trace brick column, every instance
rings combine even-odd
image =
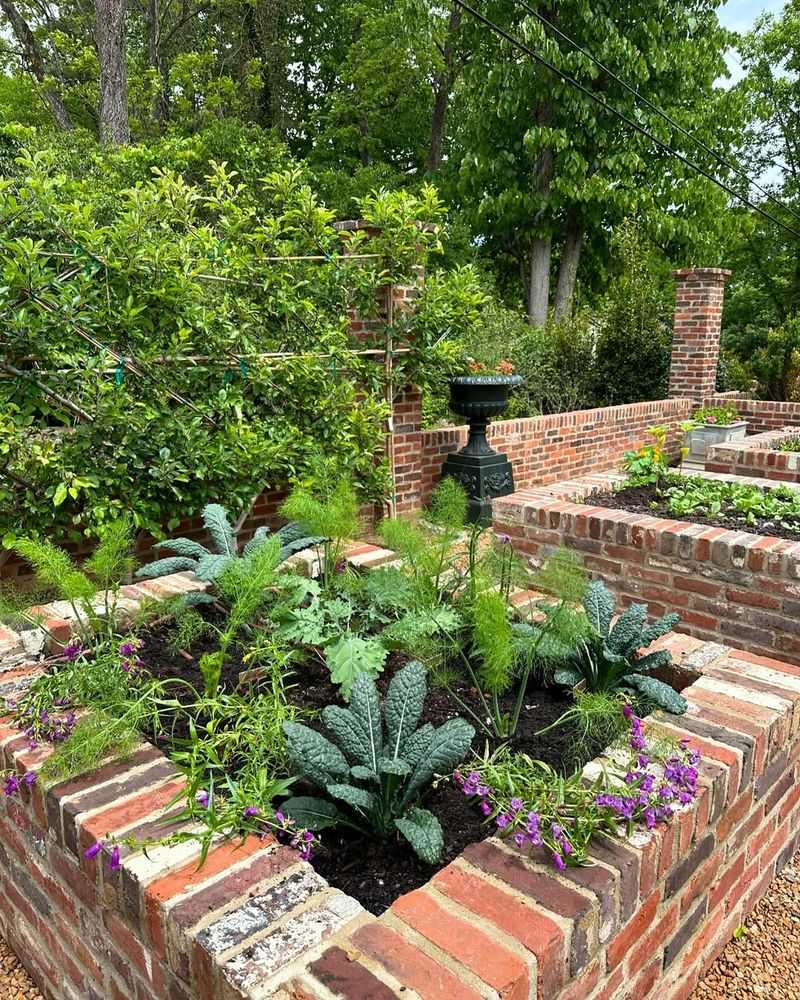
[[[725,287],[731,272],[720,268],[687,268],[673,272],[676,279],[676,294],[669,388],[669,397],[691,397],[699,403],[714,394],[720,345],[721,321]]]

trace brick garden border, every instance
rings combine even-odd
[[[797,427],[790,427],[764,432],[740,439],[719,444],[710,447],[705,460],[705,469],[711,472],[761,478],[785,482],[800,483],[800,452],[787,452],[779,450],[778,446],[782,441],[800,436]]]
[[[621,474],[610,472],[522,492],[494,501],[494,528],[511,536],[517,550],[535,562],[562,543],[580,552],[590,573],[603,579],[625,602],[646,601],[655,615],[674,610],[682,615],[678,630],[708,641],[728,643],[758,654],[800,664],[800,542],[594,506],[584,500],[595,489],[607,490],[625,479]]]
[[[800,839],[800,669],[677,634],[662,639],[680,663],[700,677],[684,692],[691,704],[687,716],[658,723],[675,736],[689,738],[702,752],[700,795],[669,824],[625,842],[600,836],[590,852],[594,866],[556,874],[538,857],[530,861],[493,839],[471,846],[424,887],[401,897],[380,919],[365,913],[356,901],[329,886],[293,852],[268,838],[215,846],[201,869],[194,844],[152,850],[149,857],[123,849],[122,867],[114,874],[98,858],[86,861],[82,851],[99,837],[123,833],[140,837],[155,835],[165,805],[182,784],[174,767],[156,748],[143,744],[129,758],[43,792],[38,785],[0,803],[0,930],[48,996],[60,1000],[262,1000],[382,1000],[393,997],[451,1000],[486,998],[561,1000],[620,1000],[624,997],[685,998],[796,848]],[[42,668],[27,664],[17,636],[1,636],[0,694],[18,691]],[[28,750],[26,739],[6,725],[0,727],[0,765],[22,773],[40,766],[50,749]],[[189,573],[127,589],[127,602],[195,589]],[[362,544],[351,553],[362,564],[379,564],[393,554]]]

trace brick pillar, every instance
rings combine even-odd
[[[669,388],[669,397],[690,397],[700,403],[714,394],[720,345],[721,321],[725,287],[731,272],[720,268],[689,268],[675,271],[676,292]]]

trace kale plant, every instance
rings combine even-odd
[[[326,799],[303,796],[290,798],[281,808],[295,823],[317,830],[342,823],[386,839],[398,831],[425,863],[436,864],[443,850],[443,833],[437,817],[416,803],[437,774],[449,774],[464,759],[474,736],[474,728],[462,718],[450,719],[437,729],[429,723],[418,728],[427,692],[425,669],[419,662],[410,662],[391,681],[382,711],[375,682],[364,673],[355,679],[349,709],[329,705],[321,714],[330,739],[299,723],[284,723],[291,769],[326,793]]]
[[[236,534],[224,507],[218,504],[208,504],[203,509],[202,514],[204,525],[214,547],[213,551],[196,541],[182,537],[157,543],[153,549],[168,548],[177,554],[159,560],[142,567],[136,572],[136,577],[150,579],[182,571],[192,571],[199,580],[215,584],[225,571],[238,561],[249,558],[272,537],[269,527],[263,525],[257,529],[252,539],[246,543],[240,556]],[[322,538],[308,535],[303,525],[291,522],[274,533],[280,543],[280,562],[294,553],[322,542]],[[200,600],[192,603],[204,603],[202,594]]]
[[[673,714],[682,714],[687,708],[686,700],[670,686],[651,676],[649,672],[672,662],[669,650],[658,650],[644,654],[640,652],[673,628],[680,619],[677,613],[667,614],[652,624],[647,625],[647,605],[633,604],[623,612],[614,625],[615,598],[602,581],[594,581],[586,590],[584,605],[590,631],[580,641],[566,664],[555,672],[556,683],[573,686],[582,681],[587,691],[595,693],[620,691],[641,695]]]

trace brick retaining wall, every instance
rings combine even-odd
[[[183,780],[157,750],[144,744],[131,757],[45,791],[38,785],[0,803],[0,930],[52,1000],[390,1000],[530,1000],[641,1000],[684,1000],[797,847],[800,836],[800,671],[790,665],[673,634],[661,641],[697,680],[683,692],[690,704],[686,717],[653,720],[676,738],[688,738],[702,753],[699,797],[670,823],[626,842],[601,835],[589,851],[593,865],[556,875],[540,855],[529,859],[493,839],[472,846],[422,888],[403,896],[380,918],[373,917],[271,838],[216,845],[202,868],[194,844],[151,850],[149,856],[123,849],[122,868],[113,874],[100,857],[87,862],[82,851],[99,837],[126,834],[157,835],[156,821]],[[22,773],[40,766],[50,750],[28,751],[26,740],[6,725],[0,728],[0,765]],[[20,649],[7,634],[0,666],[0,694],[16,689],[40,669],[20,662]],[[146,593],[193,585],[184,575],[147,584]]]
[[[677,398],[494,422],[489,427],[488,437],[492,447],[507,454],[513,465],[516,489],[538,484],[546,484],[618,465],[624,452],[637,448],[648,441],[647,428],[658,424],[668,426],[671,454],[677,455],[682,439],[680,424],[689,418],[694,405],[690,399]],[[419,510],[428,500],[441,475],[441,467],[446,457],[466,444],[468,427],[461,426],[421,431],[421,409],[418,418],[414,413],[414,405],[421,405],[421,397],[406,397],[405,428],[395,434],[395,445],[398,512]]]
[[[762,478],[785,482],[800,483],[800,452],[780,451],[779,445],[788,439],[797,439],[800,435],[796,427],[784,427],[780,429],[755,434],[749,437],[711,446],[706,456],[705,469],[712,472]]]
[[[743,419],[748,421],[748,434],[758,434],[768,431],[777,430],[787,426],[800,426],[800,402],[776,401],[752,399],[745,395],[732,393],[711,395],[705,399],[704,406],[733,405]]]
[[[580,551],[591,574],[600,578],[624,600],[649,602],[653,615],[675,610],[682,615],[678,630],[709,641],[733,643],[752,652],[800,663],[800,542],[594,506],[583,500],[595,489],[609,489],[625,478],[612,472],[527,491],[495,501],[495,528],[509,535],[518,550],[536,562],[561,543]]]

